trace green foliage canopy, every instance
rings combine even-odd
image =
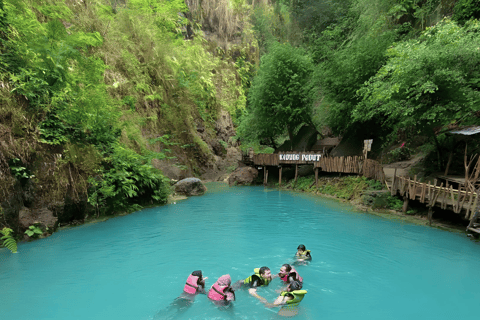
[[[311,111],[307,83],[313,68],[310,57],[301,49],[295,48],[288,44],[273,43],[270,47],[268,53],[262,58],[259,71],[252,84],[249,94],[249,113],[246,120],[242,122],[240,130],[242,136],[252,139],[273,138],[286,132],[292,137],[294,130],[303,123],[311,123]]]
[[[357,106],[353,113],[354,120],[364,121],[374,118],[379,119],[395,133],[401,128],[411,128],[422,133],[433,134],[432,128],[448,124],[454,121],[460,121],[464,124],[470,124],[472,114],[480,109],[480,66],[478,62],[480,58],[480,25],[478,21],[473,21],[461,27],[448,19],[423,32],[420,38],[403,42],[388,50],[388,62],[357,92],[363,101]]]

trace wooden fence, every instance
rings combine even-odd
[[[418,200],[422,203],[426,203],[428,207],[438,206],[442,209],[447,209],[459,214],[463,211],[465,212],[465,218],[470,220],[473,218],[478,199],[478,194],[475,192],[455,189],[451,186],[447,188],[443,186],[443,182],[437,187],[435,179],[434,184],[417,182],[417,178],[412,179],[404,177],[400,177],[395,175],[390,190],[392,195],[396,195],[398,193],[407,199]]]
[[[280,154],[253,154],[253,164],[259,166],[279,166],[283,164],[302,165],[309,164],[313,164],[314,168],[318,168],[326,172],[361,173],[364,158],[363,156],[333,157],[325,157],[315,152],[285,152],[285,155],[299,155],[299,158],[298,160],[280,160]],[[306,155],[317,156],[319,157],[310,157],[310,160],[303,159],[300,155]]]

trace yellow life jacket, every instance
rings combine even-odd
[[[306,254],[312,252],[310,250],[306,250],[302,252],[303,253],[298,254],[301,258],[302,256],[305,257],[308,255]]]
[[[260,274],[260,268],[255,268],[254,271],[255,274],[251,276],[250,276],[244,280],[244,284],[248,284],[252,282],[253,280],[253,276],[257,276],[263,283],[262,282],[261,286],[268,286],[271,280],[263,278]]]
[[[280,296],[285,296],[288,294],[290,294],[294,296],[294,299],[293,299],[286,301],[286,306],[283,306],[289,308],[298,306],[301,301],[302,301],[304,297],[307,292],[306,290],[295,290],[289,292],[285,291],[281,292]]]

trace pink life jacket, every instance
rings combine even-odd
[[[211,300],[218,301],[223,300],[227,300],[227,296],[224,292],[224,290],[229,286],[219,286],[216,282],[211,288],[209,291],[208,296]]]
[[[299,282],[303,282],[303,279],[293,267],[292,267],[289,273],[285,275],[285,276],[281,278],[284,282],[287,282],[288,280],[288,278],[290,274],[291,273],[295,272],[297,276],[296,280],[301,281]]]
[[[199,277],[191,275],[188,276],[184,289],[184,292],[191,294],[196,294],[197,292],[198,286],[197,282]]]

